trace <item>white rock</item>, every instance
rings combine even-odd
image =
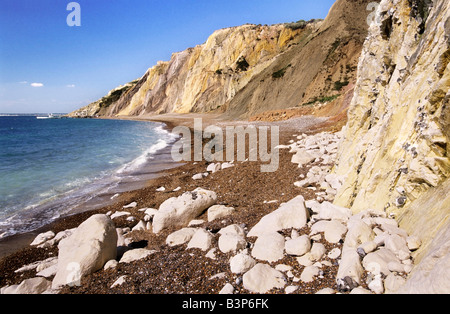
[[[16,270],[15,269],[15,273],[20,273],[22,272],[34,270],[39,271],[56,263],[57,263],[57,257],[52,257],[45,260],[35,262],[24,266]]]
[[[248,236],[259,236],[266,233],[271,233],[291,228],[301,229],[305,226],[309,217],[309,213],[306,208],[304,203],[304,199],[301,195],[282,205],[275,211],[265,216],[252,228],[248,234]]]
[[[49,278],[55,276],[58,269],[57,260],[57,258],[52,265],[45,265],[48,267],[43,268],[39,268],[39,267],[35,270],[37,270],[36,276],[41,277]]]
[[[327,254],[328,258],[333,259],[337,259],[341,254],[341,250],[338,248],[334,248]]]
[[[113,259],[111,260],[110,260],[105,264],[103,269],[106,270],[111,268],[111,269],[115,268],[118,264],[118,261],[114,259]]]
[[[76,228],[72,228],[74,229],[68,229],[57,233],[56,236],[49,240],[48,240],[42,244],[38,245],[38,248],[43,248],[52,246],[58,244],[62,239],[66,238],[71,235]]]
[[[382,294],[384,291],[384,286],[383,281],[381,277],[381,275],[376,275],[374,279],[368,284],[369,289],[373,292],[377,294]]]
[[[392,273],[388,275],[384,281],[384,285],[385,293],[387,293],[387,294],[396,292],[398,289],[406,283],[406,279],[405,279],[402,277]]]
[[[356,248],[363,243],[373,240],[374,236],[373,230],[365,223],[360,219],[351,219],[347,225],[348,229],[344,243],[344,247]]]
[[[326,240],[330,243],[339,243],[344,237],[347,231],[347,227],[338,220],[330,220],[332,221],[325,220],[321,220],[312,225],[310,234],[313,235],[320,232],[323,232]]]
[[[58,264],[58,270],[53,280],[52,287],[56,289],[63,285],[78,284],[82,276],[92,273],[102,268],[107,261],[116,258],[117,250],[117,242],[118,238],[115,226],[111,219],[105,215],[93,215],[79,226],[72,235],[60,241],[59,245]]]
[[[217,232],[221,235],[228,234],[234,234],[242,236],[245,236],[245,231],[243,227],[239,225],[235,224],[233,224],[219,230],[219,232]]]
[[[199,188],[198,188],[191,192],[187,192],[176,198],[174,197],[169,199],[162,203],[158,211],[153,218],[153,232],[158,233],[168,227],[183,227],[190,221],[198,216],[206,209],[213,205],[217,199],[216,193]]]
[[[212,234],[205,229],[198,229],[194,234],[189,242],[187,246],[187,249],[194,248],[198,248],[204,251],[210,250],[209,249],[212,243],[212,238],[213,238]]]
[[[376,251],[368,254],[364,257],[363,261],[363,265],[365,269],[375,275],[382,274],[385,276],[389,275],[390,273],[388,265],[391,262],[400,263],[400,261],[393,252],[385,248],[381,248]]]
[[[361,287],[357,287],[353,289],[352,289],[350,293],[351,294],[374,294],[371,291]]]
[[[291,161],[293,163],[298,164],[299,169],[300,168],[309,163],[313,161],[316,157],[312,155],[307,151],[304,149],[298,149],[295,155],[292,156]]]
[[[166,190],[165,187],[162,186],[162,187],[157,188],[156,191],[159,192],[164,192]]]
[[[51,282],[41,277],[37,277],[28,279],[22,281],[19,285],[15,285],[2,288],[0,292],[2,294],[41,294],[50,289],[51,287]]]
[[[219,163],[212,163],[210,164],[209,164],[206,170],[206,171],[214,173],[220,170],[221,168],[221,164]]]
[[[274,262],[283,258],[284,256],[283,251],[284,253],[285,240],[283,236],[276,232],[272,232],[259,236],[255,243],[251,253],[254,258],[270,262]]]
[[[287,265],[283,264],[277,264],[275,267],[276,270],[283,272],[287,272],[292,270],[292,266]]]
[[[154,250],[150,250],[142,248],[140,249],[136,249],[130,250],[125,252],[119,262],[122,263],[128,263],[136,261],[145,258],[150,255],[151,255],[157,252]]]
[[[367,241],[359,246],[357,249],[358,254],[363,257],[369,253],[370,253],[377,249],[378,245],[375,241]]]
[[[319,220],[338,220],[343,222],[347,222],[352,215],[352,211],[350,209],[335,205],[327,201],[326,201],[318,205],[314,205],[314,209],[312,209],[316,212],[317,210],[317,215],[312,216]]]
[[[363,268],[360,261],[360,257],[355,248],[351,247],[343,248],[341,260],[339,264],[338,272],[336,278],[336,283],[338,284],[339,290],[351,290],[352,288],[347,284],[346,277],[348,277],[352,280],[358,284],[360,284],[364,269]]]
[[[227,207],[223,205],[214,205],[210,207],[207,212],[208,218],[208,222],[210,222],[216,219],[218,219],[231,215],[236,210],[232,207]]]
[[[409,249],[409,250],[414,251],[418,249],[421,245],[421,241],[419,237],[415,236],[409,236],[407,239],[407,245]]]
[[[172,247],[173,246],[181,245],[189,242],[190,241],[197,230],[197,228],[184,228],[170,234],[166,239],[166,244]]]
[[[316,294],[336,294],[336,291],[334,289],[330,288],[324,288],[320,290],[315,293]]]
[[[297,257],[297,261],[299,265],[307,267],[313,265],[313,261],[310,253],[306,253],[306,254],[300,257]]]
[[[154,217],[154,215],[158,213],[158,210],[153,208],[149,208],[145,209],[145,210],[144,214],[149,216],[151,217],[149,218]]]
[[[203,173],[200,173],[196,174],[193,176],[192,177],[193,180],[199,180],[203,179],[204,175],[203,177]]]
[[[250,270],[243,275],[243,284],[244,288],[251,292],[258,293],[265,293],[274,288],[283,288],[286,283],[286,279],[282,273],[274,269],[268,265],[259,263],[257,264]]]
[[[55,237],[55,233],[52,231],[47,231],[49,232],[42,233],[37,236],[36,237],[30,245],[33,246],[37,246],[44,243],[45,242]]]
[[[229,283],[227,283],[221,290],[219,293],[220,294],[233,294],[234,292],[234,287]]]
[[[289,240],[285,242],[285,248],[286,254],[297,256],[301,256],[309,252],[311,248],[311,241],[308,235],[302,235],[302,236]]]
[[[192,227],[200,225],[204,223],[205,221],[201,219],[193,219],[195,220],[191,220],[188,224],[188,227]]]
[[[389,249],[390,250],[401,260],[409,259],[410,255],[410,253],[409,249],[407,245],[406,239],[396,234],[388,236],[385,240],[385,248]]]
[[[300,279],[304,282],[310,282],[314,281],[314,277],[318,275],[320,270],[318,267],[312,265],[310,266],[305,267],[301,275]]]
[[[253,258],[246,254],[241,253],[236,255],[230,259],[230,268],[233,273],[238,274],[245,273],[256,265],[256,261]]]
[[[325,179],[328,184],[330,184],[331,187],[336,190],[339,190],[343,183],[343,177],[335,174],[329,174],[325,176]]]
[[[120,277],[111,285],[112,286],[109,288],[113,288],[121,285],[126,282],[125,281],[125,280],[127,277],[128,276],[124,275]]]
[[[137,225],[132,228],[132,231],[145,231],[146,229],[146,224],[145,222],[141,220]]]
[[[206,255],[205,256],[205,257],[215,260],[216,258],[216,257],[215,253],[217,249],[215,248],[211,248],[213,249],[210,249]]]
[[[294,286],[292,285],[285,288],[285,294],[290,294],[296,291],[297,289],[298,291],[299,286]]]
[[[224,253],[233,252],[235,252],[242,249],[245,249],[247,245],[247,242],[243,236],[234,234],[224,234],[219,237],[218,246],[220,251]]]
[[[118,211],[116,212],[109,217],[112,219],[113,219],[124,216],[128,216],[132,214],[130,212],[122,211]]]
[[[313,244],[310,251],[311,256],[310,254],[311,259],[317,261],[319,260],[325,255],[326,251],[326,250],[325,246],[321,243],[313,243]]]
[[[125,206],[123,206],[124,209],[131,208],[135,208],[137,206],[137,202],[133,202]]]
[[[234,164],[226,162],[224,162],[223,164],[222,162],[221,168],[222,170],[225,169],[229,168],[234,167]]]

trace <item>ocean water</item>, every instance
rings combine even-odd
[[[134,121],[85,119],[50,119],[40,120],[33,116],[0,116],[0,238],[14,234],[33,230],[65,214],[75,212],[78,208],[91,209],[111,199],[114,194],[142,186],[145,181],[154,177],[157,171],[174,166],[169,160],[167,151],[176,138],[164,129],[164,125],[159,123]]]

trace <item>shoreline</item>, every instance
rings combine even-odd
[[[314,197],[314,193],[310,190],[305,188],[296,188],[292,183],[298,180],[293,171],[306,174],[307,169],[298,169],[290,163],[291,154],[285,152],[280,157],[280,170],[268,175],[260,173],[260,161],[246,163],[243,172],[233,173],[235,167],[226,170],[217,175],[213,174],[200,181],[192,180],[192,176],[197,173],[204,172],[209,163],[205,161],[197,162],[185,162],[174,168],[166,170],[161,170],[156,178],[149,180],[143,188],[122,193],[109,205],[60,218],[35,231],[9,237],[0,240],[0,272],[0,286],[19,283],[24,278],[13,272],[17,269],[33,262],[57,255],[57,248],[38,249],[29,245],[38,234],[51,230],[55,233],[77,227],[88,218],[94,214],[121,211],[124,206],[134,201],[138,202],[138,207],[131,214],[139,215],[137,209],[145,207],[158,208],[162,202],[171,197],[176,197],[199,186],[213,190],[221,190],[218,204],[241,208],[246,220],[254,222],[262,215],[276,209],[280,202],[285,202],[300,194],[304,195],[305,199]],[[145,117],[137,120],[142,121],[163,122],[169,130],[178,125],[192,126],[192,116],[205,118],[204,126],[213,122],[221,126],[230,125],[254,124],[275,125],[280,126],[280,144],[286,144],[291,139],[293,134],[307,133],[311,134],[329,130],[328,119],[306,117],[280,122],[272,122],[256,123],[245,121],[229,121],[212,119],[207,115],[185,115],[179,120],[173,114],[169,117],[165,116],[160,119]],[[139,232],[132,237],[139,241],[146,239],[149,248],[156,248],[164,243],[167,234],[150,235]],[[117,227],[133,227],[135,223],[120,219],[114,221]],[[264,202],[268,202],[277,198],[277,202],[264,205],[264,210],[258,209],[258,213],[253,212]],[[243,190],[250,184],[254,190],[251,194]],[[161,186],[167,187],[165,192],[155,192]],[[289,186],[282,187],[281,181],[290,181]],[[182,187],[179,191],[173,192],[178,187]],[[210,228],[216,228],[213,223]]]
[[[24,232],[17,233],[0,239],[0,260],[27,247],[38,234],[49,231],[54,225],[58,225],[61,221],[62,224],[69,219],[73,218],[77,215],[83,216],[84,213],[89,212],[95,213],[106,206],[111,206],[117,203],[117,199],[111,199],[114,193],[109,192],[96,195],[91,199],[63,214],[54,220],[45,223],[40,227],[36,229]],[[164,176],[166,171],[178,167],[183,163],[176,163],[172,161],[175,165],[167,165],[154,172],[154,178],[137,182],[128,182],[122,183],[124,191],[120,192],[119,194],[135,191],[146,187],[153,180],[161,176]],[[154,120],[134,119],[128,119],[126,120],[140,121],[157,122],[161,123],[164,130],[170,132],[174,126],[176,125],[169,121],[166,122]],[[159,151],[155,155],[155,160],[158,161],[158,156],[163,156],[174,143],[170,143],[167,147]]]

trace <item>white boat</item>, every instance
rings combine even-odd
[[[54,114],[49,114],[49,115],[45,117],[41,116],[38,116],[35,118],[40,119],[58,119],[59,117],[52,115]]]

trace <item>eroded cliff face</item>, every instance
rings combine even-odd
[[[372,24],[359,64],[358,81],[348,115],[349,121],[345,130],[345,138],[340,148],[340,156],[335,173],[346,176],[345,185],[337,197],[336,203],[351,207],[356,211],[364,209],[367,205],[395,212],[417,198],[431,187],[436,187],[450,175],[449,148],[449,100],[450,72],[448,67],[450,48],[449,38],[450,34],[450,3],[446,1],[435,1],[428,18],[424,32],[420,33],[422,17],[414,12],[409,0],[385,0],[380,5],[381,22]]]
[[[384,210],[398,218],[403,228],[421,237],[424,242],[421,252],[416,252],[416,258],[422,259],[430,249],[431,242],[438,231],[448,229],[450,212],[449,185],[450,163],[449,157],[450,145],[449,93],[450,81],[450,2],[446,0],[427,1],[423,0],[383,0],[378,10],[379,20],[372,24],[359,61],[357,84],[348,114],[348,122],[344,130],[344,138],[340,146],[335,173],[344,177],[344,184],[335,199],[336,204],[352,208],[355,213],[368,208]],[[444,265],[450,262],[448,241],[444,239],[445,252],[440,252]],[[429,274],[436,265],[428,265],[424,267]],[[418,282],[429,282],[431,277],[425,280],[423,276]],[[436,272],[442,271],[442,262]]]
[[[173,54],[170,61],[160,63],[149,69],[143,77],[127,85],[133,85],[126,89],[118,88],[100,100],[71,114],[73,116],[139,116],[147,114],[207,112],[221,113],[226,119],[239,119],[248,118],[267,111],[315,105],[326,99],[330,98],[342,100],[336,107],[340,107],[345,98],[345,87],[353,85],[356,80],[356,66],[368,28],[367,17],[369,13],[368,4],[374,0],[337,0],[325,20],[282,24],[268,26],[248,25],[223,29],[214,32],[204,44]]]
[[[115,116],[169,113],[208,112],[218,108],[228,101],[254,77],[269,65],[278,56],[316,29],[321,22],[317,21],[309,23],[283,24],[269,26],[253,25],[247,25],[223,29],[214,32],[204,44],[173,54],[171,60],[166,62],[160,62],[149,70],[142,78],[133,83],[134,88],[129,89],[123,93],[116,99],[111,99],[111,93],[99,101],[88,106],[89,110],[84,107],[71,115],[76,115],[81,110],[103,116]]]

